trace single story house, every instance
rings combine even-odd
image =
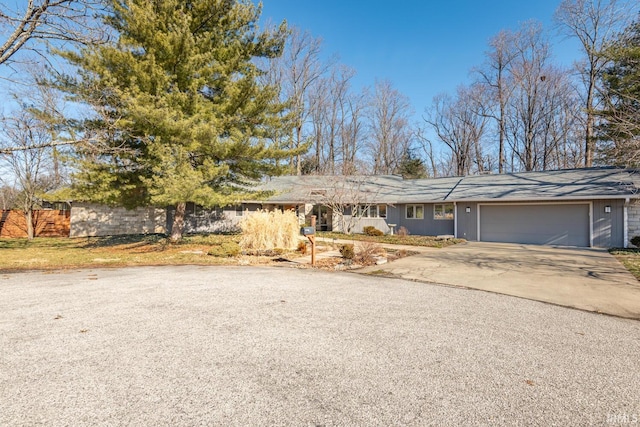
[[[396,232],[402,227],[414,235],[447,235],[474,241],[591,247],[627,247],[631,238],[640,234],[640,171],[603,167],[580,169],[408,180],[396,175],[370,176],[295,176],[273,177],[259,185],[258,189],[272,192],[272,196],[265,200],[248,200],[240,205],[210,210],[203,209],[193,204],[188,204],[185,225],[185,232],[211,232],[232,230],[247,212],[259,209],[291,209],[296,211],[302,224],[316,214],[318,230],[361,232],[365,226],[373,226],[386,233]],[[116,214],[104,207],[78,203],[73,205],[71,213],[71,236],[118,234],[146,232],[170,232],[173,215],[172,209],[150,208]]]
[[[303,202],[314,205],[312,210],[319,217],[319,229],[341,229],[341,213],[328,212],[328,207],[343,196],[341,201],[362,206],[351,231],[360,232],[364,226],[371,225],[386,232],[405,227],[410,234],[427,235],[449,235],[474,241],[591,247],[627,247],[630,238],[640,234],[640,171],[605,167],[550,171],[476,175],[472,176],[409,180],[396,176],[350,177],[323,177],[311,176],[274,178],[262,188],[274,191],[275,195],[268,200],[269,204],[294,206]],[[348,217],[352,213],[348,210],[343,213]]]

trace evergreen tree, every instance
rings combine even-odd
[[[611,61],[611,65],[601,74],[604,88],[603,99],[605,107],[600,113],[605,120],[605,124],[601,128],[601,137],[609,144],[602,150],[606,161],[613,164],[636,167],[640,165],[640,20],[635,20],[605,51],[606,57]]]
[[[425,166],[422,160],[414,155],[413,150],[407,149],[404,154],[397,168],[396,173],[400,174],[405,179],[416,179],[427,178],[428,174]]]
[[[86,147],[81,154],[74,186],[77,197],[97,202],[128,206],[176,206],[171,237],[174,242],[182,237],[186,201],[207,207],[228,205],[256,195],[247,186],[265,174],[274,175],[282,172],[278,161],[292,154],[268,143],[273,135],[282,134],[284,104],[279,103],[277,88],[259,83],[263,72],[257,65],[256,58],[272,58],[281,54],[287,30],[284,23],[277,29],[262,32],[256,27],[261,8],[248,0],[109,0],[110,12],[104,20],[116,36],[113,43],[60,53],[77,69],[78,74],[58,79],[56,85],[78,101],[92,106],[95,116],[81,123],[82,132],[101,131],[102,139]]]

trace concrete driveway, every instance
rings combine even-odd
[[[0,274],[0,426],[310,426],[611,425],[640,416],[640,322],[589,313],[491,293],[368,276],[303,269],[181,266]]]
[[[631,318],[640,319],[640,283],[611,255],[603,249],[574,248],[475,242],[468,242],[441,249],[425,250],[417,255],[401,259],[385,265],[369,267],[359,271],[368,274],[386,274],[412,280],[473,288],[602,313]]]

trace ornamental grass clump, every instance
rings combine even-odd
[[[244,251],[269,251],[279,248],[291,250],[297,248],[299,237],[299,223],[297,215],[291,210],[283,212],[279,210],[271,211],[259,210],[246,216],[239,224],[242,234],[240,245]]]

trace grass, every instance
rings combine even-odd
[[[372,236],[361,234],[353,234],[349,235],[335,232],[318,232],[316,236],[331,239],[336,239],[359,241],[370,241],[382,244],[393,244],[440,248],[466,241],[462,239],[439,239],[434,236],[424,236],[414,235],[402,236],[394,235]]]
[[[24,239],[0,239],[0,272],[4,273],[13,271],[135,266],[150,265],[208,265],[269,264],[274,262],[273,257],[283,256],[283,248],[258,256],[240,255],[240,235],[186,235],[181,242],[172,245],[164,235],[128,235],[121,236],[77,238],[37,238],[31,241]],[[434,237],[420,236],[384,236],[376,237],[322,232],[317,236],[339,239],[361,240],[371,242],[436,247],[443,247],[462,241],[458,239],[439,240]],[[300,252],[287,252],[287,258],[299,256]],[[640,272],[640,252],[637,257]]]
[[[37,238],[31,241],[24,239],[0,239],[0,272],[39,269],[59,269],[116,266],[195,264],[199,265],[214,265],[229,264],[238,261],[230,258],[241,236],[235,235],[202,235],[186,236],[179,244],[170,244],[164,235],[133,235],[127,236],[77,238]],[[210,251],[217,256],[207,255]]]
[[[640,280],[640,249],[634,248],[635,249],[628,248],[630,249],[611,249],[609,252],[617,258],[636,278],[636,279]]]

